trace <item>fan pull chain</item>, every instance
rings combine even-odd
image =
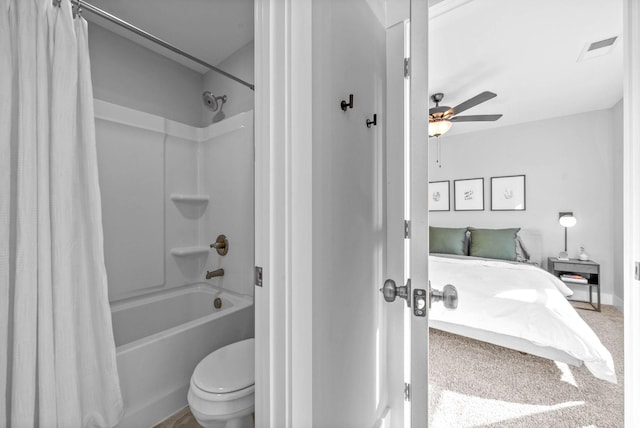
[[[437,146],[437,154],[436,163],[440,169],[441,167],[442,169],[441,154],[441,147],[440,136],[436,136]]]

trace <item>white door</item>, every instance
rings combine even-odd
[[[256,317],[256,427],[427,427],[428,343],[427,315],[427,125],[427,0],[410,0],[413,25],[410,31],[411,76],[404,78],[403,28],[397,35],[401,49],[384,49],[386,29],[376,17],[369,0],[298,0],[291,2],[261,0],[256,3],[256,264],[262,267],[262,281],[255,291]],[[387,304],[379,291],[386,279],[393,279],[400,288],[411,278],[410,308],[401,298]],[[377,150],[384,127],[393,126],[399,136],[386,150],[390,165]],[[400,97],[400,109],[384,109],[384,94]],[[400,54],[397,67],[385,74],[385,58]],[[411,239],[404,239],[404,219],[411,222]],[[364,125],[377,111],[379,124],[370,128]],[[388,236],[379,226],[380,213],[385,213]],[[354,94],[354,105],[342,109],[340,99],[348,102],[350,93]],[[383,254],[390,256],[386,272],[382,272]],[[380,56],[370,54],[381,46]],[[382,176],[391,182],[375,181]],[[379,172],[391,167],[386,176]],[[405,401],[405,382],[409,398]],[[386,86],[399,89],[383,91]]]
[[[640,111],[640,30],[640,5],[636,1],[626,0],[624,4],[625,76],[624,103],[624,179],[623,198],[625,200],[624,211],[624,277],[625,353],[624,357],[625,365],[625,426],[631,427],[640,426],[640,410],[637,404],[640,400],[640,368],[638,363],[640,352],[640,182],[640,150],[638,142],[640,138],[640,129],[638,118]]]
[[[428,304],[429,288],[427,279],[428,225],[426,201],[427,189],[427,163],[426,76],[426,33],[427,11],[424,2],[412,1],[411,6],[411,19],[387,29],[387,126],[386,145],[387,189],[387,277],[382,290],[386,303],[389,391],[389,406],[388,427],[426,427],[428,419]]]

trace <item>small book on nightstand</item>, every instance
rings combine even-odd
[[[566,282],[570,282],[582,284],[586,284],[588,283],[587,279],[580,275],[574,274],[561,274],[560,277],[561,280]]]

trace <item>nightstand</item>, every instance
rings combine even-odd
[[[578,287],[583,286],[588,287],[589,291],[589,300],[585,301],[568,299],[570,300],[585,303],[589,303],[593,309],[600,312],[601,308],[600,283],[600,265],[592,260],[586,261],[582,261],[578,259],[560,260],[556,257],[549,257],[547,261],[547,268],[550,273],[558,277],[562,274],[578,274],[588,280],[586,284],[574,282],[564,281],[566,284]],[[593,302],[593,291],[594,287],[597,294],[597,306]]]

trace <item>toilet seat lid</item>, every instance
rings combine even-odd
[[[241,390],[253,385],[255,381],[254,370],[254,338],[250,338],[245,340],[233,343],[223,347],[213,352],[203,359],[196,367],[193,374],[192,379],[195,385],[200,389],[206,392],[215,393],[229,393]]]

